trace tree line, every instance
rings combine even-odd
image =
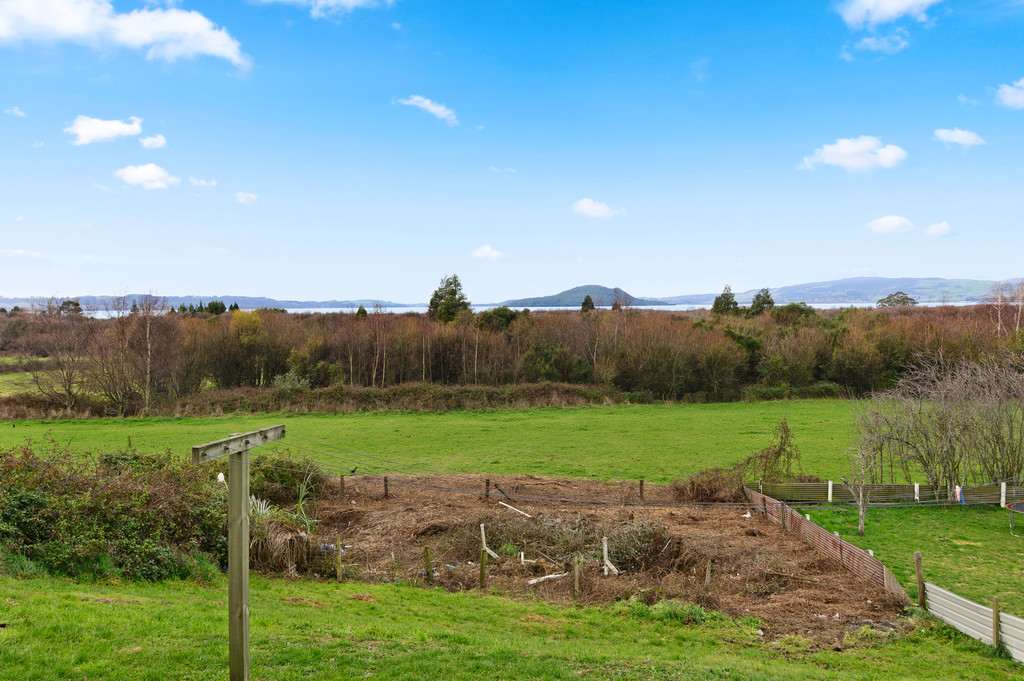
[[[987,306],[835,310],[819,311],[802,304],[774,305],[755,315],[705,311],[676,312],[636,309],[534,312],[501,308],[475,313],[463,299],[445,307],[442,295],[437,313],[387,313],[377,310],[356,313],[292,314],[276,310],[227,310],[218,315],[185,315],[169,311],[160,299],[115,300],[103,318],[83,314],[76,305],[54,301],[44,307],[0,316],[0,352],[31,360],[32,394],[66,411],[97,407],[110,414],[130,414],[168,404],[208,388],[261,387],[303,391],[334,387],[381,389],[404,384],[504,386],[548,381],[597,385],[654,399],[700,401],[864,394],[893,387],[920,355],[940,353],[950,361],[974,360],[1022,350],[1024,333],[1007,333],[1008,325]]]

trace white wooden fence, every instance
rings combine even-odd
[[[925,582],[925,592],[928,611],[934,616],[964,633],[989,645],[994,645],[993,636],[995,632],[992,608],[981,605],[929,582]],[[998,628],[1000,641],[1016,661],[1024,663],[1024,619],[1000,611]]]

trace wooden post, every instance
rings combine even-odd
[[[992,628],[993,646],[998,648],[1001,644],[1000,623],[1000,609],[998,596],[993,597],[993,611]]]
[[[486,589],[486,570],[487,560],[488,556],[486,550],[482,549],[480,557],[480,574],[479,572],[480,588],[482,589]]]
[[[604,575],[608,576],[610,571],[609,568],[610,561],[608,555],[608,538],[603,536],[602,541],[603,555]]]
[[[787,530],[786,511],[786,505],[784,501],[780,502],[780,510],[781,522],[783,530]]]
[[[828,503],[833,503],[833,481],[829,479],[828,483],[828,487],[827,498]]]
[[[705,582],[704,586],[705,596],[709,593],[710,584],[711,580],[711,567],[712,563],[709,559],[706,568]]]
[[[1000,483],[1000,504],[1001,508],[1006,508],[1007,487],[1007,483],[1005,481]]]
[[[430,552],[429,546],[424,546],[424,557],[425,579],[428,584],[433,582],[433,571]]]
[[[339,476],[339,484],[340,492],[343,493],[345,492],[345,477],[346,476],[343,475]]]
[[[486,478],[485,483],[485,499],[489,499],[490,495],[490,480]]]
[[[916,482],[914,484],[914,502],[920,502],[920,483]]]
[[[574,558],[573,567],[574,578],[573,585],[573,599],[578,600],[580,592],[580,569],[579,560],[578,556]]]
[[[343,546],[340,534],[336,538],[336,581],[340,582],[342,577],[342,558]]]
[[[387,499],[389,498],[389,481],[387,476],[384,476],[384,498]]]
[[[644,501],[644,486],[645,482],[642,478],[639,482],[639,498],[641,505]]]
[[[926,610],[927,610],[927,605],[925,585],[923,573],[922,559],[922,555],[920,551],[916,551],[914,554],[915,570],[918,589],[918,606]]]
[[[229,467],[228,531],[229,535],[228,560],[229,660],[230,668],[229,675],[230,681],[249,681],[249,449],[281,439],[285,436],[285,426],[279,425],[273,427],[242,434],[235,434],[223,439],[193,447],[193,463],[197,464],[228,457]]]

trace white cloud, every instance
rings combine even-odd
[[[926,229],[926,233],[930,236],[934,237],[947,235],[952,231],[949,223],[944,221],[939,223],[933,224]]]
[[[26,113],[17,106],[14,106],[10,108],[3,111],[7,114],[18,117],[26,117]]]
[[[621,211],[612,208],[602,202],[593,200],[589,198],[582,198],[573,204],[572,209],[575,213],[593,218],[608,219],[621,213]]]
[[[23,215],[20,215],[15,217],[15,221],[20,222],[24,220],[25,219]]]
[[[130,166],[114,171],[115,175],[127,184],[140,185],[146,189],[164,189],[179,183],[180,179],[172,176],[164,169],[152,163],[139,166]]]
[[[157,149],[166,146],[166,138],[161,134],[156,134],[158,135],[141,138],[139,141],[142,147],[149,149]]]
[[[393,22],[391,25],[394,30],[398,31],[402,30],[403,26],[400,22]]]
[[[128,122],[117,120],[103,120],[79,115],[68,128],[63,130],[77,137],[70,143],[74,145],[84,145],[99,141],[108,141],[121,136],[132,136],[141,134],[142,119],[137,117],[130,117]]]
[[[845,0],[836,8],[847,25],[854,28],[871,27],[895,21],[907,16],[922,22],[929,20],[925,11],[943,0]]]
[[[813,170],[817,165],[832,165],[840,167],[850,172],[866,172],[879,168],[892,168],[907,158],[907,152],[899,146],[890,144],[883,146],[879,138],[872,136],[861,136],[856,138],[840,138],[833,144],[827,144],[815,150],[811,156],[804,157],[799,169]]]
[[[455,112],[447,107],[431,100],[418,95],[411,95],[410,98],[397,100],[400,104],[417,107],[433,115],[439,119],[446,121],[451,126],[455,126],[459,125]]]
[[[708,71],[712,60],[706,56],[689,63],[688,65],[691,78],[699,82],[703,82],[708,76]]]
[[[249,60],[240,50],[240,44],[223,28],[218,27],[201,13],[172,7],[136,9],[127,13],[115,11],[110,0],[0,0],[0,42],[35,41],[68,41],[96,48],[112,46],[145,49],[147,60],[162,59],[172,63],[178,59],[207,55],[226,59],[239,67],[247,67]]]
[[[887,54],[896,54],[910,45],[906,38],[907,32],[901,29],[885,36],[867,36],[863,38],[854,45],[855,49],[862,51],[866,51],[879,52]]]
[[[972,105],[977,105],[981,103],[976,100],[972,99],[962,93],[957,96],[958,101],[961,106]]]
[[[253,193],[245,192],[237,192],[235,196],[239,203],[246,204],[254,202],[258,199],[258,195]]]
[[[489,170],[496,173],[517,173],[516,169],[512,167],[500,167],[490,166]]]
[[[45,146],[45,142],[40,140],[38,140],[32,143],[33,148],[41,148]]]
[[[311,16],[321,18],[335,14],[351,12],[361,8],[372,8],[392,4],[393,0],[257,0],[263,4],[291,4],[310,8]]]
[[[913,223],[905,217],[892,215],[872,220],[866,223],[865,227],[877,233],[883,234],[907,232],[912,231],[914,227]]]
[[[110,194],[117,193],[105,186],[94,181],[92,184],[93,188],[95,188],[107,193],[112,193]]]
[[[934,139],[944,143],[948,146],[951,144],[956,144],[966,148],[987,144],[985,140],[976,133],[955,128],[953,129],[936,129]]]
[[[1009,85],[1003,84],[999,86],[996,95],[996,101],[1003,106],[1014,109],[1024,109],[1024,77]]]
[[[494,249],[487,243],[474,251],[471,255],[473,258],[482,259],[493,261],[497,261],[505,257],[505,254]]]
[[[217,184],[216,180],[204,180],[192,177],[190,177],[189,180],[192,185],[198,187],[215,187]]]

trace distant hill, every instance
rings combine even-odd
[[[586,285],[577,287],[552,295],[539,297],[515,299],[503,301],[500,305],[521,308],[566,307],[577,307],[581,305],[586,296],[590,295],[595,305],[599,307],[610,307],[616,300],[627,306],[640,305],[664,305],[669,303],[659,299],[637,298],[618,288],[612,288],[596,285]]]
[[[781,304],[792,302],[821,303],[873,303],[879,299],[897,291],[903,291],[919,302],[925,303],[956,302],[980,302],[996,282],[989,280],[928,278],[903,278],[857,277],[831,281],[806,283],[769,289],[774,301]],[[671,304],[710,305],[720,292],[675,296],[661,299]],[[735,293],[737,302],[748,305],[758,289]]]

